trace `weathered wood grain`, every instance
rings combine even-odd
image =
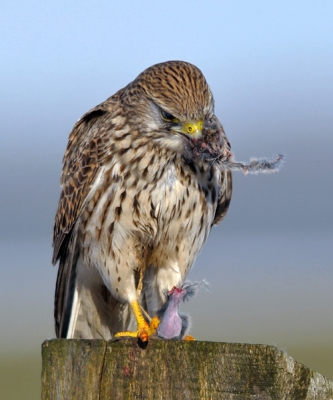
[[[52,340],[44,342],[42,348],[43,365],[42,376],[42,400],[69,399],[94,399],[98,400],[111,399],[172,399],[230,399],[234,400],[247,399],[282,399],[333,399],[333,383],[294,360],[274,346],[229,343],[150,340],[146,349],[139,348],[135,340],[129,339],[113,342],[108,342],[101,340]]]

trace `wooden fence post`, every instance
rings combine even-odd
[[[169,400],[186,399],[230,399],[235,400],[252,399],[261,400],[268,399],[287,400],[317,399],[324,400],[333,399],[333,383],[317,373],[313,372],[273,346],[215,342],[150,340],[146,349],[141,349],[133,339],[117,341],[89,340],[74,340],[57,339],[45,341],[42,346],[43,367],[42,372],[42,400],[74,400],[137,399]]]

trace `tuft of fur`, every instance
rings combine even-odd
[[[239,162],[231,160],[223,161],[221,162],[217,159],[217,164],[221,170],[237,171],[238,170],[243,171],[246,176],[249,173],[253,174],[264,173],[270,173],[279,171],[282,164],[283,155],[279,154],[273,160],[269,160],[266,158],[251,158],[249,163]]]
[[[183,302],[188,301],[189,301],[190,298],[196,296],[199,290],[199,289],[203,288],[207,290],[209,290],[209,284],[204,278],[204,280],[197,282],[193,282],[193,283],[189,281],[185,281],[181,288],[186,291],[186,293],[183,298]]]

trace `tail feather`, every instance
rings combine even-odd
[[[114,334],[120,331],[131,330],[136,330],[136,325],[135,320],[129,305],[120,303],[115,300],[104,284],[100,275],[97,269],[86,266],[79,255],[79,251],[76,247],[76,238],[70,240],[65,254],[60,259],[56,287],[54,316],[55,314],[55,327],[57,338],[64,338],[103,339],[108,340],[112,338]]]
[[[67,332],[71,315],[71,307],[73,300],[74,290],[76,278],[76,266],[78,258],[78,251],[76,251],[76,235],[71,235],[71,237],[64,253],[60,258],[56,286],[54,305],[55,331],[58,338],[67,338]]]

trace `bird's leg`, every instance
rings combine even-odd
[[[122,332],[118,332],[114,337],[136,337],[140,338],[143,342],[147,341],[149,337],[155,333],[160,321],[157,317],[152,318],[150,325],[146,322],[141,312],[140,306],[137,300],[135,300],[130,303],[131,307],[136,319],[137,323],[137,332],[128,331]]]
[[[137,287],[137,295],[138,299],[140,297],[143,286],[143,272],[142,268],[140,268],[139,273],[139,281]],[[142,263],[137,259],[140,264]]]

